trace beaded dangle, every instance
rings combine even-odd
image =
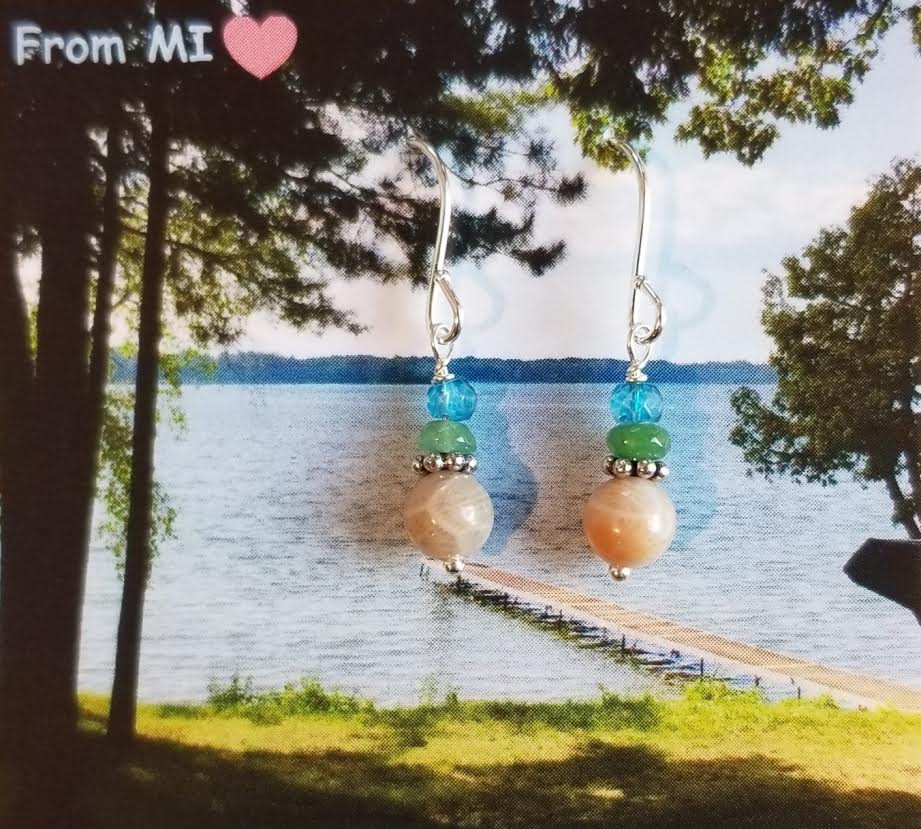
[[[465,558],[479,551],[489,538],[494,523],[494,513],[490,496],[472,474],[477,468],[476,439],[465,422],[473,416],[477,403],[477,396],[472,384],[448,371],[454,344],[460,335],[463,319],[462,308],[445,267],[451,207],[447,168],[431,145],[411,134],[407,143],[432,163],[438,179],[440,194],[439,220],[426,306],[426,322],[435,363],[433,378],[427,394],[426,409],[433,419],[422,428],[418,444],[420,452],[412,466],[421,477],[408,496],[404,511],[404,524],[410,540],[426,557],[442,562],[449,573],[456,574],[462,570]],[[450,324],[436,320],[435,305],[439,295],[451,309],[452,319]]]
[[[665,323],[664,304],[644,275],[646,221],[648,214],[645,165],[633,148],[615,139],[611,139],[628,157],[636,173],[639,186],[639,228],[635,252],[627,344],[629,361],[625,381],[616,385],[611,395],[610,406],[615,423],[607,435],[608,456],[604,463],[605,472],[613,478],[597,488],[586,503],[583,515],[584,532],[590,546],[608,565],[610,574],[616,582],[626,579],[633,568],[647,565],[661,556],[672,542],[678,522],[670,496],[658,485],[670,472],[663,460],[670,449],[670,435],[658,422],[663,414],[663,399],[658,387],[648,382],[643,370],[649,359],[653,342],[661,335]],[[644,292],[656,309],[656,320],[651,326],[638,320],[639,294]]]

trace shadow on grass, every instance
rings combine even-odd
[[[86,737],[85,798],[100,827],[107,829],[176,829],[208,827],[262,829],[321,827],[400,829],[411,827],[494,827],[498,829],[572,829],[576,827],[654,829],[739,829],[759,827],[794,829],[909,827],[921,812],[921,798],[904,792],[872,789],[849,790],[804,777],[799,770],[762,756],[680,761],[650,748],[613,746],[598,740],[587,740],[579,753],[566,759],[506,764],[470,764],[439,770],[389,759],[387,754],[337,751],[285,755],[263,751],[234,754],[162,741],[141,741],[130,751],[116,752],[96,735]]]

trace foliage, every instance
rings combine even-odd
[[[134,396],[133,387],[117,385],[109,387],[103,404],[97,491],[106,511],[98,527],[99,535],[107,541],[114,555],[119,576],[123,574],[125,546],[125,529],[128,515],[131,472]],[[158,421],[163,419],[176,434],[182,435],[185,425],[185,416],[180,404],[183,371],[193,370],[207,377],[214,369],[214,362],[202,353],[191,349],[180,352],[169,352],[162,355],[160,360],[164,394],[162,411],[158,413]],[[175,538],[176,512],[162,484],[156,480],[153,485],[153,519],[150,546],[150,564],[154,561],[163,542]],[[132,349],[123,347],[115,358],[130,359],[133,355]]]
[[[540,245],[533,237],[535,197],[545,195],[566,200],[581,196],[585,182],[558,171],[554,148],[532,116],[554,104],[569,108],[584,152],[613,167],[623,162],[604,150],[601,138],[608,128],[633,142],[648,139],[677,103],[692,98],[676,136],[700,144],[705,153],[730,152],[746,164],[761,158],[785,121],[833,127],[875,59],[882,36],[902,18],[917,29],[918,7],[885,0],[762,0],[758,3],[609,0],[581,4],[544,0],[517,3],[465,0],[434,4],[395,0],[369,14],[366,0],[344,0],[336,5],[288,0],[248,3],[254,15],[269,9],[291,15],[301,34],[289,68],[264,81],[247,78],[218,51],[212,63],[160,66],[155,80],[168,85],[176,189],[205,212],[188,213],[192,203],[176,206],[179,214],[222,221],[227,237],[243,223],[248,235],[282,227],[289,242],[297,235],[316,277],[419,278],[430,249],[434,204],[409,190],[407,176],[376,161],[399,146],[409,124],[438,144],[459,178],[497,195],[482,208],[459,212],[454,254],[459,257],[508,254],[536,273],[545,272],[563,253],[556,241]],[[24,114],[13,137],[14,181],[24,239],[31,238],[43,191],[29,184],[40,179],[42,121],[32,99],[41,94],[42,67],[26,67],[9,81],[15,109]],[[143,102],[152,74],[140,71],[115,72],[89,65],[80,68],[79,103],[93,123],[102,123],[114,99],[127,103],[132,181],[143,177],[147,125]],[[94,0],[67,10],[69,28],[86,30],[103,18],[134,42],[143,30],[144,4]],[[208,19],[218,31],[228,9],[217,0],[159,0],[157,17]],[[315,311],[322,319],[325,306],[314,285]],[[269,222],[273,205],[289,215]],[[416,178],[426,167],[415,162]],[[287,289],[302,290],[289,278]]]
[[[251,680],[234,675],[226,685],[216,681],[209,684],[206,707],[189,705],[168,710],[172,716],[197,716],[207,713],[242,717],[258,724],[275,724],[289,717],[328,713],[341,717],[362,717],[370,726],[384,724],[400,731],[421,735],[446,717],[455,716],[476,720],[501,722],[517,729],[540,725],[562,730],[621,727],[650,727],[659,719],[658,701],[650,695],[628,698],[602,689],[599,698],[546,703],[505,700],[468,702],[461,701],[456,691],[449,691],[439,700],[431,687],[423,689],[422,701],[414,707],[377,708],[370,700],[336,691],[325,690],[315,679],[306,679],[278,690],[257,691]],[[687,698],[722,699],[730,695],[741,700],[746,697],[721,685],[707,691],[698,691],[697,686],[705,683],[694,683],[688,686]],[[757,692],[752,697],[760,702],[762,698]]]
[[[99,537],[108,542],[114,556],[119,577],[124,574],[125,532],[128,517],[131,470],[134,393],[124,389],[110,389],[103,403],[97,490],[106,511],[98,526]],[[173,537],[175,512],[168,502],[160,484],[156,481],[154,489],[153,528],[151,535],[151,560],[156,556],[160,542]]]
[[[765,286],[764,327],[776,346],[771,361],[778,375],[777,392],[769,404],[753,389],[741,388],[731,397],[738,419],[730,437],[756,472],[766,475],[785,474],[798,481],[834,484],[839,473],[846,472],[865,482],[884,482],[895,506],[894,518],[914,537],[921,537],[921,253],[917,241],[921,236],[921,166],[915,160],[901,160],[873,183],[866,201],[852,210],[846,226],[823,229],[801,254],[783,260],[784,275],[769,275]]]
[[[913,40],[920,50],[921,48],[921,5],[916,4],[909,7],[907,12],[912,30]]]
[[[573,35],[581,60],[573,72],[564,74],[555,83],[561,97],[569,103],[582,151],[604,165],[619,169],[625,162],[600,140],[608,130],[629,141],[651,138],[653,125],[664,120],[671,105],[692,94],[692,104],[675,132],[678,140],[698,142],[706,155],[729,151],[745,164],[757,162],[777,138],[781,121],[813,123],[822,129],[838,125],[841,108],[852,102],[854,88],[869,71],[883,35],[899,20],[917,13],[891,2],[790,4],[781,2],[737,3],[717,1],[701,3],[592,3],[571,15]]]
[[[789,10],[788,25],[774,44],[779,60],[768,62],[769,68],[765,70],[767,51],[762,44],[751,43],[740,49],[737,45],[703,38],[696,42],[701,58],[700,85],[707,99],[692,106],[687,120],[677,128],[677,138],[687,140],[693,138],[699,141],[706,155],[733,148],[741,161],[748,163],[758,160],[779,135],[779,121],[812,123],[821,128],[838,126],[841,107],[852,103],[854,85],[864,78],[878,52],[880,38],[905,12],[891,2],[876,3],[866,16],[854,20],[850,30],[833,33],[827,27],[828,20],[801,7]]]
[[[306,679],[297,684],[289,684],[278,690],[255,692],[251,680],[243,680],[236,674],[226,686],[213,681],[208,688],[208,706],[214,713],[243,717],[257,724],[267,724],[278,723],[289,717],[317,714],[329,714],[348,717],[372,711],[374,705],[369,701],[335,691],[327,691],[316,680]]]
[[[251,679],[235,675],[225,684],[215,681],[209,684],[207,703],[163,706],[157,709],[164,716],[200,718],[215,715],[239,717],[261,725],[279,724],[289,718],[327,714],[346,719],[358,718],[372,728],[383,725],[411,738],[404,741],[424,746],[424,736],[452,718],[465,721],[500,724],[516,731],[545,727],[560,732],[627,729],[652,730],[673,714],[674,703],[650,694],[626,696],[602,688],[594,698],[548,702],[512,700],[462,700],[456,691],[449,691],[439,700],[431,687],[422,688],[422,702],[411,706],[378,707],[369,699],[324,689],[316,679],[306,679],[279,689],[257,690]],[[751,717],[755,711],[773,711],[760,690],[739,691],[718,680],[694,680],[684,685],[679,696],[681,717],[692,719],[718,711],[722,717]],[[809,701],[810,706],[837,710],[838,706],[830,697],[822,696]]]

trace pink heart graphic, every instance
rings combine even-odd
[[[225,47],[233,60],[245,70],[260,80],[265,78],[282,66],[292,53],[297,41],[298,34],[296,25],[288,16],[280,14],[267,15],[261,22],[249,16],[236,16],[227,20],[222,29],[222,37]]]

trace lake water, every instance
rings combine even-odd
[[[209,681],[238,673],[265,687],[307,677],[387,703],[417,701],[422,696],[456,690],[464,697],[564,698],[596,694],[599,686],[626,691],[660,688],[650,675],[446,592],[419,578],[419,559],[403,538],[401,506],[415,479],[410,467],[423,414],[424,386],[216,386],[185,389],[183,401],[189,424],[182,438],[161,429],[156,472],[178,511],[177,538],[164,544],[153,571],[146,607],[140,687],[144,699],[203,698]],[[668,407],[663,422],[673,436],[668,486],[679,513],[680,531],[670,553],[623,584],[613,584],[581,538],[581,508],[588,493],[603,480],[608,385],[480,385],[480,406],[471,424],[480,444],[478,476],[494,498],[497,525],[481,559],[738,639],[830,664],[921,685],[921,627],[909,612],[849,582],[841,568],[866,537],[901,537],[890,521],[891,506],[881,486],[863,488],[850,480],[830,489],[748,477],[739,451],[728,443],[730,387],[662,385]],[[89,563],[80,686],[103,691],[110,687],[120,586],[111,553],[97,540]]]

